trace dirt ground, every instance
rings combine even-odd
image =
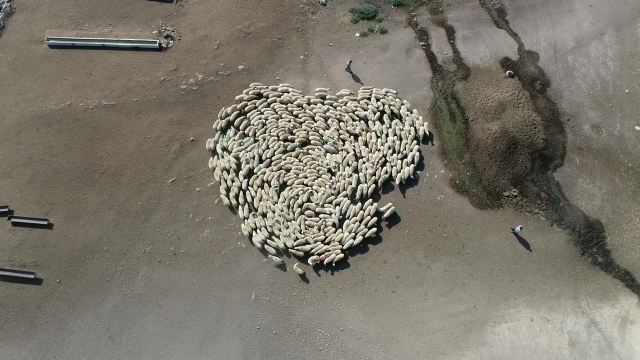
[[[424,167],[415,186],[382,194],[382,200],[394,202],[401,220],[383,228],[381,236],[350,256],[341,270],[306,267],[309,281],[304,283],[294,272],[273,268],[240,232],[240,220],[222,205],[207,164],[206,139],[213,136],[213,117],[251,82],[268,84],[289,83],[309,94],[318,86],[356,90],[361,84],[394,88],[426,117],[432,98],[429,66],[403,11],[382,6],[389,35],[354,36],[363,26],[349,23],[348,8],[358,2],[333,0],[325,8],[310,0],[261,1],[257,0],[186,0],[176,4],[156,1],[92,0],[49,1],[14,0],[15,10],[0,38],[0,205],[9,204],[18,215],[48,217],[55,224],[51,230],[10,227],[9,222],[0,222],[0,267],[35,269],[43,281],[35,284],[0,281],[0,359],[241,359],[254,358],[361,359],[640,359],[640,303],[638,297],[616,280],[584,261],[566,233],[537,217],[508,210],[480,211],[452,189],[435,128],[435,144],[423,145]],[[638,277],[640,273],[639,139],[636,105],[639,101],[640,7],[637,2],[520,1],[506,1],[511,25],[530,49],[540,53],[540,63],[551,79],[550,93],[562,111],[568,137],[566,162],[556,175],[570,201],[605,224],[614,258]],[[459,1],[446,10],[463,58],[470,67],[500,74],[499,59],[515,54],[515,44],[498,29],[476,1]],[[51,50],[44,44],[47,30],[79,31],[109,36],[151,37],[160,24],[178,29],[182,40],[165,52],[83,50]],[[444,32],[433,31],[436,52],[443,63],[451,53]],[[523,240],[517,241],[508,228],[523,223]],[[353,59],[354,78],[343,70],[347,59]],[[426,27],[430,18],[420,15]]]

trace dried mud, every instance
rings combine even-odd
[[[469,138],[468,156],[470,164],[479,173],[484,174],[478,180],[491,198],[497,199],[513,189],[521,190],[526,188],[525,184],[531,169],[531,152],[543,149],[545,143],[544,122],[538,115],[529,95],[516,80],[508,78],[494,71],[482,69],[472,69],[469,79],[456,87],[457,94],[468,116]]]
[[[552,173],[563,164],[566,153],[566,131],[560,117],[560,109],[547,93],[551,81],[539,64],[539,54],[527,49],[518,34],[510,27],[505,9],[501,2],[479,0],[480,5],[491,17],[496,27],[507,32],[517,44],[518,59],[504,58],[500,60],[501,69],[514,71],[517,79],[508,79],[502,74],[495,74],[483,69],[469,69],[460,54],[455,41],[455,29],[447,22],[442,1],[416,2],[412,9],[425,5],[435,25],[444,29],[453,53],[454,70],[449,70],[439,64],[431,45],[428,30],[420,26],[411,15],[407,20],[421,44],[433,73],[431,83],[434,99],[430,109],[441,143],[442,152],[453,173],[452,186],[467,197],[477,206],[487,208],[498,207],[505,204],[502,193],[514,188],[521,192],[517,207],[536,213],[541,213],[554,224],[569,233],[582,256],[603,271],[621,282],[636,295],[640,296],[640,285],[633,274],[616,263],[609,248],[605,229],[601,221],[588,216],[579,208],[568,201]]]

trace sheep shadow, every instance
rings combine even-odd
[[[258,249],[260,253],[264,256],[264,260],[263,261],[271,266],[272,266],[283,272],[288,272],[288,268],[286,267],[286,263],[284,262],[280,265],[275,265],[272,260],[268,258],[268,255],[270,255],[270,253],[263,249]],[[282,253],[282,251],[278,250],[280,253]]]
[[[326,265],[319,263],[313,266],[313,271],[318,277],[322,277],[321,271],[326,275],[327,274],[334,276],[338,272],[350,268],[350,263],[346,257],[334,265],[330,264]]]
[[[396,212],[393,213],[386,221],[386,227],[389,229],[393,228],[395,226],[400,223],[401,219],[401,216]]]
[[[387,181],[382,187],[380,193],[383,194],[387,194],[392,192],[395,188],[395,187],[391,181]]]
[[[382,238],[380,234],[383,228],[379,223],[378,226],[378,233],[373,237],[365,240],[357,246],[344,250],[345,258],[333,266],[331,265],[326,266],[320,263],[313,266],[313,270],[318,277],[322,276],[321,273],[333,275],[338,272],[347,269],[351,266],[349,261],[351,257],[355,257],[359,255],[367,253],[371,248],[371,246],[376,246],[382,242]]]
[[[409,178],[403,183],[399,186],[399,189],[404,199],[405,198],[406,200],[406,192],[407,190],[416,186],[419,184],[419,175],[420,174],[416,173],[413,178]]]

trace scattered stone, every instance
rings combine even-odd
[[[167,182],[170,184],[176,180],[175,176],[174,178],[171,179]]]
[[[510,70],[509,69],[506,73],[506,76],[509,78],[514,78],[515,76],[514,72]]]
[[[176,42],[181,39],[181,35],[177,31],[176,29],[169,27],[162,27],[154,32],[155,33],[161,34],[161,41],[164,48],[171,48],[174,44]]]
[[[635,126],[635,130],[636,130],[640,131],[640,126]]]

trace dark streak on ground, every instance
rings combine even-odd
[[[525,184],[532,189],[529,201],[533,208],[539,208],[551,222],[568,232],[583,256],[597,267],[622,283],[640,297],[640,285],[633,274],[616,263],[608,246],[606,232],[601,221],[589,217],[578,207],[568,202],[560,185],[553,176],[553,172],[563,165],[566,152],[566,131],[561,121],[559,108],[547,94],[551,81],[539,65],[539,54],[527,49],[518,34],[510,27],[503,5],[489,5],[486,0],[479,0],[480,5],[491,17],[496,27],[507,32],[518,45],[518,59],[503,58],[500,63],[504,70],[512,70],[533,101],[536,113],[543,119],[545,126],[545,144],[544,149],[532,152],[531,159],[532,163],[531,172]],[[432,72],[431,87],[434,97],[430,110],[439,132],[443,154],[455,176],[454,188],[468,197],[476,205],[483,207],[496,207],[500,204],[487,194],[477,180],[476,172],[465,162],[468,139],[468,119],[453,90],[456,83],[469,77],[469,69],[464,62],[455,43],[455,31],[444,16],[442,2],[438,0],[416,1],[411,11],[425,4],[435,25],[444,29],[452,49],[456,70],[449,71],[439,64],[432,49],[428,31],[420,26],[412,15],[408,17],[408,23],[420,41]]]
[[[413,29],[422,45],[425,54],[432,72],[430,85],[433,92],[434,98],[429,110],[434,121],[441,141],[441,151],[454,175],[451,184],[457,191],[467,196],[473,204],[481,208],[491,208],[499,206],[499,202],[488,194],[477,180],[476,171],[468,162],[468,118],[455,93],[454,88],[457,83],[465,80],[469,77],[470,69],[465,63],[455,42],[455,30],[448,22],[441,10],[440,1],[430,1],[426,4],[431,14],[434,24],[444,30],[452,49],[452,61],[456,65],[454,70],[448,70],[439,63],[436,56],[431,47],[431,43],[428,31],[417,23],[413,16],[408,16],[408,24]],[[414,6],[419,6],[423,3],[418,3]]]
[[[568,201],[564,194],[560,185],[553,176],[553,172],[563,165],[566,152],[566,131],[560,117],[559,108],[547,94],[551,82],[539,64],[539,55],[535,52],[527,49],[518,34],[510,27],[504,6],[491,6],[484,0],[479,0],[480,5],[491,17],[496,27],[507,32],[518,45],[518,59],[502,58],[501,63],[502,68],[514,71],[519,81],[531,96],[537,113],[544,119],[546,143],[543,149],[532,154],[532,170],[529,181],[544,196],[545,206],[544,213],[548,219],[570,234],[582,255],[594,265],[621,282],[631,291],[640,297],[640,285],[631,272],[617,264],[613,258],[607,242],[607,237],[604,226],[600,220],[589,217],[579,208]]]

